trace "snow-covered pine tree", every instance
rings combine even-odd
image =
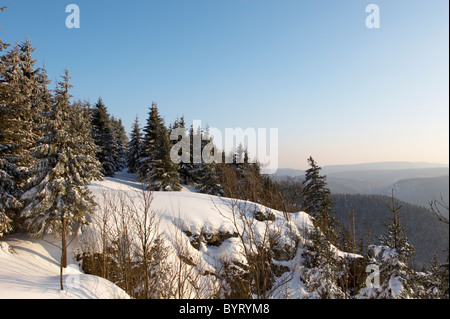
[[[123,170],[127,165],[127,156],[128,138],[125,131],[125,128],[123,127],[122,120],[111,117],[111,124],[114,141],[116,148],[113,152],[113,154],[115,161],[116,170],[119,171]]]
[[[309,232],[308,237],[309,240],[305,246],[303,254],[302,273],[301,278],[307,289],[309,299],[343,299],[346,295],[338,283],[340,278],[341,272],[339,264],[339,258],[330,243],[320,230],[314,229]]]
[[[447,254],[447,259],[445,263],[438,262],[436,254],[431,261],[431,266],[425,281],[425,285],[424,285],[426,289],[425,296],[427,299],[433,298],[438,299],[449,299],[449,259]],[[424,296],[418,296],[423,298]]]
[[[215,152],[220,152],[214,144],[213,140],[209,133],[209,129],[208,126],[202,134],[202,162],[196,172],[196,175],[198,183],[196,187],[201,193],[204,193],[219,196],[224,196],[225,192],[223,187],[221,183],[220,174],[221,174],[219,166],[222,164],[214,162]]]
[[[202,147],[202,131],[200,127],[195,128],[191,125],[189,132],[189,137],[190,145],[189,150],[190,154],[189,159],[190,157],[189,163],[185,163],[183,166],[184,170],[183,170],[185,182],[186,183],[194,186],[200,183],[200,172],[202,161],[201,157]]]
[[[7,154],[10,148],[9,140],[5,132],[9,118],[8,103],[10,102],[9,93],[11,91],[11,87],[5,78],[5,73],[8,67],[5,62],[5,58],[3,55],[0,60],[0,143],[0,237],[12,230],[11,209],[20,207],[20,202],[17,200],[20,195],[16,182],[19,174],[15,159],[11,158]],[[9,46],[3,43],[0,38],[0,53]],[[5,8],[1,6],[0,10],[3,11]]]
[[[313,217],[315,226],[320,229],[328,240],[333,244],[337,244],[338,240],[337,226],[338,222],[334,216],[335,213],[333,208],[334,204],[330,197],[330,191],[327,186],[326,180],[326,176],[320,174],[321,167],[318,166],[314,159],[311,156],[308,160],[310,167],[306,172],[303,184],[303,190],[301,206],[303,210]]]
[[[137,116],[136,117],[130,137],[130,140],[128,146],[127,161],[128,173],[137,173],[138,171],[140,161],[142,154],[142,135],[139,124],[139,120]]]
[[[413,284],[414,272],[409,266],[409,262],[415,251],[413,247],[409,244],[403,226],[402,228],[399,212],[402,206],[397,206],[394,197],[392,193],[392,206],[388,206],[393,213],[390,224],[386,224],[386,233],[378,237],[379,245],[370,245],[368,249],[368,264],[379,270],[380,278],[379,277],[380,285],[377,287],[375,286],[362,289],[360,295],[365,297],[379,299],[400,299],[414,297],[415,293]]]
[[[36,61],[32,58],[32,53],[36,50],[32,48],[29,37],[23,44],[16,44],[12,50],[2,58],[2,82],[8,92],[2,97],[9,99],[5,106],[5,112],[9,112],[9,117],[4,124],[5,128],[4,134],[16,142],[12,150],[18,157],[18,164],[25,169],[34,163],[34,159],[32,155],[32,146],[34,145],[39,133],[38,128],[41,122],[40,118],[44,110],[48,109],[50,101],[50,95],[46,87],[48,81],[44,70],[35,68]]]
[[[177,170],[180,176],[180,182],[184,184],[189,184],[191,181],[190,173],[191,163],[191,151],[190,147],[188,148],[184,148],[180,147],[177,154],[181,157],[181,161],[178,165],[178,169]],[[172,130],[169,130],[169,134],[171,134],[173,130],[177,129],[181,135],[179,135],[177,140],[172,140],[172,143],[175,145],[183,140],[189,139],[188,131],[186,129],[184,116],[182,116],[176,120],[172,126]],[[185,162],[182,158],[189,158],[189,160]],[[188,145],[191,146],[191,143]]]
[[[162,118],[160,117],[157,104],[153,102],[149,114],[146,127],[144,129],[145,133],[143,143],[143,150],[138,173],[141,180],[147,184],[153,191],[177,191],[181,189],[179,173],[178,175],[176,164],[171,161],[170,154],[172,144],[169,138],[169,134]]]
[[[102,174],[105,176],[114,176],[114,173],[118,171],[117,162],[117,154],[118,146],[115,140],[111,124],[110,115],[109,115],[106,107],[101,98],[100,97],[92,112],[92,135],[98,148],[97,157],[102,166]]]
[[[13,222],[12,220],[13,216],[17,210],[21,207],[21,203],[18,199],[20,195],[16,182],[20,173],[15,165],[6,159],[0,156],[0,238],[5,234],[11,231]]]
[[[173,163],[170,156],[170,152],[172,145],[170,142],[167,130],[163,124],[156,129],[157,135],[155,146],[157,146],[152,155],[151,170],[148,179],[150,182],[149,187],[150,185],[151,190],[160,191],[177,191],[181,190],[180,179],[179,173],[177,171],[177,165]]]
[[[42,113],[47,110],[51,101],[51,97],[46,87],[48,81],[44,70],[35,68],[35,61],[32,57],[33,49],[28,38],[24,43],[15,46],[6,54],[1,57],[0,70],[0,171],[2,177],[0,197],[0,209],[4,225],[10,224],[7,228],[11,229],[10,218],[17,214],[17,210],[21,205],[19,198],[24,191],[23,187],[29,175],[28,168],[36,161],[32,155],[34,143],[39,136],[39,127],[42,123]]]
[[[152,169],[152,159],[154,155],[156,148],[157,133],[158,127],[163,126],[163,121],[159,114],[156,102],[152,102],[149,113],[146,126],[144,128],[144,136],[142,146],[142,154],[138,171],[139,177],[142,181],[147,181],[150,177],[149,175]]]
[[[221,183],[219,170],[217,164],[213,163],[203,163],[200,169],[199,173],[200,177],[199,183],[196,188],[202,193],[218,196],[224,196],[225,192]]]
[[[25,203],[25,208],[22,213],[30,233],[37,236],[49,233],[53,233],[62,238],[62,246],[61,269],[67,267],[66,244],[66,235],[75,231],[75,227],[88,223],[88,215],[93,212],[95,205],[94,199],[86,185],[94,179],[100,179],[100,164],[95,157],[96,148],[91,136],[90,119],[86,110],[79,107],[73,107],[70,103],[69,89],[71,88],[67,69],[63,81],[59,82],[55,91],[54,102],[47,118],[47,124],[44,129],[44,133],[37,142],[35,156],[38,161],[30,170],[34,173],[30,183],[35,186],[22,195],[22,199]]]
[[[448,291],[449,282],[448,271],[448,267],[447,267],[439,261],[436,254],[434,254],[431,260],[430,267],[429,271],[421,272],[417,272],[413,278],[413,282],[415,294],[413,297],[423,299],[448,299]]]

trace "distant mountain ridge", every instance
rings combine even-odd
[[[406,162],[408,161],[396,162],[392,161],[390,162],[383,162],[365,163],[355,164],[333,165],[323,166],[322,171],[325,175],[329,175],[334,173],[351,172],[366,171],[389,170],[423,169],[450,169],[448,164],[435,163],[421,162]],[[280,168],[275,175],[278,176],[303,176],[306,170],[297,169],[289,168]]]
[[[430,200],[443,198],[447,204],[449,201],[449,166],[446,164],[419,162],[380,162],[378,163],[369,163],[346,165],[338,165],[324,166],[322,169],[322,174],[326,175],[328,186],[333,194],[355,194],[378,195],[390,195],[393,188],[395,197],[406,202],[428,208]],[[281,179],[285,176],[304,178],[305,170],[287,169],[279,169],[274,179]]]
[[[396,162],[392,161],[390,162],[385,162],[363,163],[359,164],[339,165],[334,165],[324,166],[323,169],[324,172],[329,174],[338,172],[353,171],[362,171],[385,170],[393,170],[416,169],[441,168],[447,168],[450,166],[447,164],[434,163],[422,162],[406,162],[408,161]]]
[[[382,195],[388,195],[393,188],[396,197],[400,200],[429,208],[429,202],[435,199],[438,200],[442,200],[447,203],[449,203],[449,175],[442,176],[427,178],[416,178],[400,180],[385,189],[378,192]],[[448,218],[448,212],[443,211],[442,213]]]
[[[438,220],[436,216],[428,209],[401,201],[396,201],[397,206],[403,206],[400,210],[400,214],[402,225],[405,229],[409,241],[416,249],[416,253],[411,262],[414,267],[419,270],[428,267],[433,254],[436,253],[440,261],[445,261],[447,256],[444,250],[448,248],[449,238],[449,230],[448,226]],[[335,204],[335,209],[337,213],[337,217],[343,224],[348,225],[353,212],[355,218],[357,234],[366,238],[366,225],[370,225],[370,229],[374,239],[384,233],[386,229],[384,223],[388,223],[393,214],[386,205],[391,203],[391,197],[379,195],[343,194],[332,194],[332,198]]]

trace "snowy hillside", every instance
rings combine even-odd
[[[281,212],[270,209],[258,204],[196,193],[186,187],[180,192],[154,192],[150,201],[151,211],[158,222],[156,230],[162,235],[169,248],[169,254],[166,265],[187,267],[185,272],[196,271],[199,285],[205,285],[201,293],[192,288],[175,297],[210,297],[210,290],[217,289],[216,277],[220,267],[226,264],[245,265],[247,253],[267,244],[270,239],[274,239],[271,248],[274,252],[272,263],[281,270],[274,279],[270,296],[275,298],[302,297],[306,290],[300,280],[301,253],[304,246],[306,230],[313,228],[309,214],[300,212],[290,215],[288,219]],[[99,253],[104,249],[101,232],[106,226],[108,230],[108,244],[119,242],[119,246],[123,247],[124,237],[118,226],[120,218],[127,218],[125,229],[131,230],[134,214],[142,221],[148,192],[142,192],[141,186],[133,175],[121,172],[113,178],[107,178],[103,181],[93,183],[89,186],[99,206],[90,226],[83,228],[81,236],[72,241],[69,250],[69,268],[65,270],[64,282],[67,288],[63,293],[59,288],[59,262],[61,253],[59,240],[49,236],[42,240],[32,240],[24,235],[13,235],[6,237],[0,252],[0,298],[125,298],[129,297],[124,291],[105,279],[96,276],[84,274],[80,269],[82,261],[75,259],[88,249],[93,253]],[[137,247],[139,244],[139,236],[134,233],[132,240]],[[336,250],[337,255],[344,254]],[[119,213],[126,212],[126,216]]]
[[[185,186],[181,192],[153,192],[151,200],[151,211],[155,213],[158,224],[158,230],[166,239],[172,253],[171,260],[172,265],[180,261],[177,257],[183,249],[183,257],[195,262],[196,266],[201,272],[212,273],[217,272],[218,265],[227,262],[237,262],[245,264],[245,256],[247,251],[256,249],[257,243],[267,242],[269,237],[277,235],[275,263],[281,267],[285,267],[296,280],[289,280],[288,285],[283,285],[283,289],[296,290],[293,296],[300,297],[303,287],[299,280],[296,267],[300,264],[299,260],[301,247],[305,240],[305,232],[312,227],[309,215],[301,212],[291,215],[287,221],[282,212],[270,209],[258,204],[197,193]],[[94,194],[99,205],[99,211],[89,231],[100,232],[102,227],[102,219],[100,215],[104,214],[106,210],[112,211],[111,202],[116,202],[115,207],[127,205],[129,211],[135,211],[138,215],[143,213],[144,200],[141,186],[132,174],[120,173],[113,178],[107,178],[103,181],[91,184],[89,188]],[[275,291],[274,295],[280,297],[282,293]],[[247,243],[244,249],[242,242]],[[194,297],[190,295],[178,297]],[[279,276],[281,281],[286,278]],[[121,214],[118,209],[115,214]]]
[[[7,238],[6,242],[0,243],[0,299],[90,299],[121,299],[128,298],[125,292],[110,282],[102,278],[82,273],[74,261],[69,259],[69,267],[65,270],[64,281],[66,287],[65,291],[60,291],[60,268],[59,263],[61,251],[56,245],[60,244],[52,236],[48,236],[43,240],[33,240],[24,235],[12,235]]]

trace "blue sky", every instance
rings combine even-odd
[[[310,154],[322,165],[385,161],[420,161],[448,163],[449,153],[449,50],[449,4],[447,0],[334,1],[316,0],[196,0],[122,1],[0,0],[0,5],[9,7],[0,17],[0,38],[6,43],[23,42],[28,35],[36,50],[34,55],[40,67],[44,62],[50,78],[53,82],[68,68],[72,76],[73,96],[95,102],[101,96],[111,114],[121,119],[129,132],[136,114],[144,125],[151,102],[156,101],[167,123],[184,114],[189,125],[194,119],[215,128],[279,128],[279,167],[305,168]],[[81,12],[81,29],[67,29],[65,7],[71,3],[77,4]],[[380,7],[380,29],[366,29],[366,6],[372,2]]]

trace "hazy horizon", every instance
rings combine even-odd
[[[45,65],[52,87],[67,67],[71,72],[72,96],[95,103],[101,96],[111,115],[121,119],[128,133],[137,115],[144,127],[152,100],[156,102],[167,125],[183,114],[188,126],[196,120],[220,130],[227,128],[277,128],[279,132],[279,168],[307,169],[307,157],[312,156],[320,166],[396,161],[449,163],[449,35],[448,0],[421,1],[417,0],[371,1],[380,8],[380,28],[368,28],[366,7],[369,3],[356,0],[335,1],[261,0],[182,1],[178,0],[127,2],[73,0],[80,10],[80,28],[67,29],[66,2],[22,0],[4,0],[1,5],[8,7],[0,16],[0,38],[6,43],[24,42],[28,35],[35,50],[33,55],[39,67]]]
[[[335,164],[319,165],[322,167],[346,166],[372,165],[377,164],[425,164],[422,166],[417,166],[420,168],[428,168],[441,167],[445,168],[446,167],[450,167],[449,163],[426,162],[420,162],[400,161],[385,161],[381,162],[373,162],[355,163]],[[305,165],[304,168],[280,167],[278,168],[281,169],[303,170],[304,170],[309,168],[308,165]]]

